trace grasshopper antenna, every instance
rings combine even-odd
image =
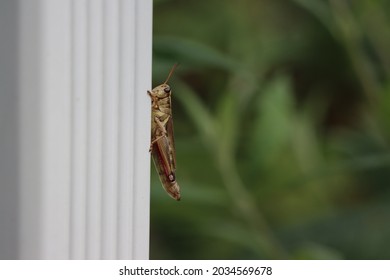
[[[173,73],[179,65],[178,63],[175,63],[172,68],[168,75],[168,76],[165,82],[163,83],[166,84],[168,82]]]

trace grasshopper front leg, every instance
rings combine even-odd
[[[158,128],[156,129],[160,131],[161,135],[159,136],[151,142],[149,152],[153,151],[152,150],[153,144],[157,142],[160,138],[165,137],[166,137],[167,133],[165,127],[170,117],[169,115],[164,121],[160,121],[158,117],[155,117],[154,120],[157,125]]]

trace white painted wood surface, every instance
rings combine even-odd
[[[8,94],[18,96],[13,102],[17,108],[15,142],[17,175],[9,174],[16,180],[9,180],[18,190],[14,198],[17,205],[17,224],[10,228],[15,231],[18,253],[13,256],[0,253],[0,258],[45,259],[147,259],[149,248],[149,215],[150,157],[148,152],[150,137],[150,101],[146,93],[151,87],[152,17],[152,0],[20,0],[15,8],[18,15],[17,58],[12,63],[17,62],[17,86]],[[0,178],[2,184],[7,178]]]

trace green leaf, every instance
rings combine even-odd
[[[215,49],[207,45],[192,40],[175,37],[161,36],[154,38],[154,42],[153,46],[155,55],[161,59],[170,60],[185,65],[186,67],[207,66],[212,66],[231,71],[235,70],[239,65],[237,62]]]
[[[273,81],[265,88],[261,97],[258,101],[259,114],[254,121],[252,147],[257,164],[268,166],[285,151],[286,145],[290,138],[294,123],[293,98],[288,79],[284,77],[279,77]]]
[[[216,132],[214,120],[211,114],[204,105],[193,90],[188,86],[186,84],[176,80],[175,91],[178,92],[175,96],[176,99],[181,102],[186,112],[195,125],[201,135],[208,143],[212,145],[215,141],[216,137]]]
[[[233,92],[228,92],[221,96],[218,104],[217,111],[216,119],[217,125],[218,130],[219,144],[218,143],[220,153],[227,154],[232,154],[234,150],[237,136],[238,134],[238,123],[240,119],[238,112],[237,96],[235,96]]]

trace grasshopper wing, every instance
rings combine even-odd
[[[169,139],[167,136],[163,136],[153,143],[152,152],[153,160],[157,170],[158,170],[160,180],[164,188],[169,195],[176,200],[180,200],[180,191],[179,186],[176,181],[175,171],[173,167],[175,166],[174,153]]]
[[[173,122],[171,117],[168,121],[166,128],[167,130],[168,139],[170,144],[172,161],[171,164],[172,169],[175,173],[176,169],[176,155],[175,150],[174,135]]]

